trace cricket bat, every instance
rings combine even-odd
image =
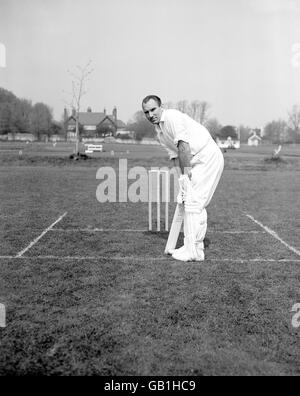
[[[184,215],[184,205],[182,204],[177,204],[177,205],[173,219],[167,242],[165,249],[165,254],[170,254],[170,250],[175,249],[176,247],[177,241],[182,227]]]

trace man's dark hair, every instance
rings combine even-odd
[[[159,107],[161,106],[162,102],[160,98],[158,96],[154,95],[149,95],[147,96],[143,99],[142,104],[145,104],[152,99],[153,100],[157,103]]]

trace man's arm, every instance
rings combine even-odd
[[[178,143],[178,152],[179,166],[181,170],[182,174],[186,174],[190,175],[191,166],[190,162],[192,158],[190,147],[188,143],[181,140]]]

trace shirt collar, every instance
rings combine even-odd
[[[161,119],[160,118],[160,123],[165,121],[165,110],[162,110]]]

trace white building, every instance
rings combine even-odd
[[[262,139],[261,137],[257,135],[256,131],[254,131],[252,135],[248,138],[248,145],[251,146],[257,146],[262,143]]]
[[[235,139],[229,136],[225,139],[225,138],[223,139],[219,137],[217,137],[216,142],[219,147],[219,148],[228,149],[236,149],[240,148],[240,141],[239,139]]]

